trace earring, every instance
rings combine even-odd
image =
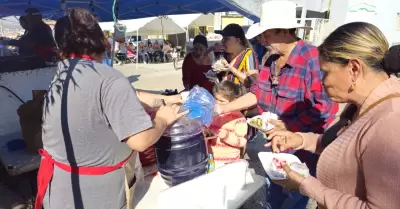
[[[353,83],[350,88],[350,90],[354,90],[356,86],[356,85],[357,84]]]

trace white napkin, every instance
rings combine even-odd
[[[278,116],[276,114],[269,112],[263,112],[262,114],[262,118],[264,123],[263,126],[265,125],[265,129],[270,130],[274,128],[275,127],[274,125],[267,122],[267,121],[271,119],[276,120],[278,120]]]
[[[225,61],[226,63],[226,59],[225,58],[221,56],[220,58],[215,61],[212,65],[212,69],[215,71],[221,71],[222,68],[225,68],[225,66],[223,62]]]
[[[273,180],[283,180],[287,179],[287,175],[285,171],[279,167],[276,166],[281,164],[277,163],[276,162],[275,164],[274,159],[278,159],[280,161],[285,161],[285,163],[289,165],[291,169],[297,172],[306,177],[309,175],[309,170],[307,166],[300,161],[298,157],[292,154],[284,153],[261,152],[257,154],[259,158],[265,171],[269,177]]]

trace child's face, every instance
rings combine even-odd
[[[217,93],[216,92],[214,96],[216,100],[216,103],[221,104],[226,104],[230,102],[230,101],[221,94]]]

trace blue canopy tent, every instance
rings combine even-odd
[[[117,3],[115,9],[117,13],[118,19],[122,20],[127,19],[134,19],[147,17],[171,15],[176,14],[205,13],[223,12],[230,11],[235,11],[253,20],[258,20],[258,17],[242,8],[238,4],[231,0],[116,0]],[[38,9],[42,14],[44,18],[56,19],[62,16],[67,8],[86,8],[93,12],[98,17],[100,22],[113,21],[113,13],[112,11],[114,0],[0,0],[0,17],[13,15],[17,16],[24,15],[24,10],[33,7]]]
[[[253,20],[258,20],[258,17],[239,6],[238,3],[232,0],[0,0],[0,17],[13,15],[18,16],[24,15],[27,8],[37,8],[44,18],[53,19],[57,19],[63,16],[65,12],[69,8],[86,8],[94,14],[102,22],[141,18],[158,16],[161,17],[169,15],[199,13],[209,13],[220,12],[235,11]]]

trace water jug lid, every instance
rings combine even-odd
[[[194,119],[186,118],[188,117],[183,117],[177,121],[166,129],[163,135],[164,136],[170,137],[181,136],[186,136],[195,135],[201,132],[203,128],[200,121]]]

